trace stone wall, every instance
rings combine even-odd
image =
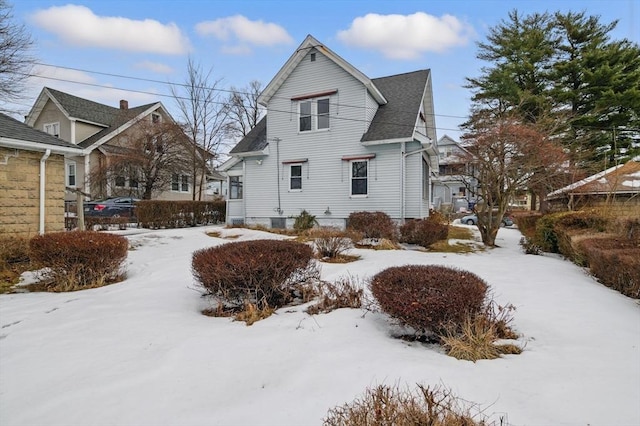
[[[40,182],[40,163],[43,153],[11,149],[0,147],[0,235],[5,236],[12,235],[24,237],[31,237],[37,235],[39,230],[40,210],[39,188]],[[64,199],[65,185],[64,156],[52,154],[46,162],[45,219],[45,232],[64,231]]]

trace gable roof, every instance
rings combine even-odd
[[[380,105],[385,104],[387,101],[384,96],[376,86],[373,81],[334,52],[322,44],[310,34],[305,39],[258,97],[258,102],[265,107],[280,87],[306,55],[310,49],[317,49],[327,57],[364,85]]]
[[[425,90],[430,74],[430,70],[420,70],[412,72],[374,79],[374,84],[381,90],[388,102],[379,107],[367,131],[362,137],[361,142],[367,142],[379,140],[398,139],[404,139],[413,137],[416,121],[418,119]]]
[[[69,120],[75,120],[103,127],[99,132],[82,141],[78,145],[84,148],[88,148],[122,126],[135,119],[159,108],[165,109],[160,102],[152,103],[126,109],[117,108],[85,99],[51,88],[45,87],[42,91],[28,115],[25,121],[30,126],[34,125],[47,100],[51,100]]]
[[[229,154],[244,154],[260,152],[267,147],[268,143],[267,138],[267,117],[265,116],[255,126],[239,143],[230,150]]]
[[[33,128],[7,115],[0,113],[0,145],[8,146],[21,149],[37,151],[43,151],[50,148],[53,152],[81,154],[81,149],[74,145],[42,131]]]
[[[573,194],[578,195],[635,194],[640,194],[640,159],[634,159],[624,164],[618,165],[601,172],[588,177],[565,187],[552,192],[546,196],[551,199]]]

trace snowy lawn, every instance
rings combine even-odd
[[[472,254],[451,254],[404,251],[353,250],[362,260],[347,264],[322,264],[322,277],[330,281],[347,275],[364,279],[389,266],[408,264],[439,264],[468,269],[483,278],[491,286],[496,302],[516,305],[514,327],[520,335],[524,353],[475,363],[446,356],[438,347],[391,338],[392,327],[385,316],[348,308],[312,317],[303,312],[306,305],[281,309],[274,315],[251,326],[225,318],[213,318],[200,314],[209,304],[196,287],[190,270],[191,254],[197,249],[245,239],[284,237],[257,231],[211,227],[147,232],[127,235],[135,249],[128,253],[126,281],[102,288],[62,294],[38,293],[0,295],[0,426],[196,425],[320,425],[328,410],[362,395],[366,388],[384,384],[415,389],[415,383],[446,386],[461,398],[479,404],[494,421],[502,416],[512,425],[569,425],[640,426],[640,304],[599,284],[582,269],[553,255],[537,256],[523,254],[518,247],[519,230],[501,228],[498,237],[500,248]],[[240,236],[236,240],[208,237],[204,232],[211,230]]]

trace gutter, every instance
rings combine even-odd
[[[39,234],[44,234],[45,230],[45,201],[46,169],[46,162],[51,154],[51,150],[47,149],[43,155],[40,160],[40,178],[39,211]]]

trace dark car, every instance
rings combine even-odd
[[[461,223],[469,225],[476,225],[477,223],[477,216],[476,214],[472,214],[463,217],[460,219]],[[513,220],[509,217],[505,215],[502,220],[501,225],[502,226],[512,226],[513,224]]]
[[[114,217],[133,217],[134,213],[135,203],[140,200],[130,197],[117,197],[103,200],[87,202],[84,203],[84,212],[85,216]]]

